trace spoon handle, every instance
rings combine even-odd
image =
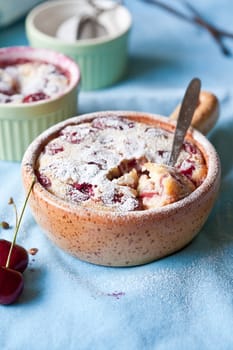
[[[184,95],[179,114],[173,139],[172,149],[168,163],[169,166],[174,166],[176,162],[178,157],[187,131],[191,123],[193,115],[198,103],[201,85],[200,79],[194,78],[189,84]]]

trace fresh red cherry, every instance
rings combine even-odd
[[[22,272],[27,268],[29,259],[28,254],[28,253],[22,246],[15,244],[14,244],[11,255],[9,263],[9,268],[17,271]],[[0,266],[6,266],[6,264],[11,245],[11,242],[8,241],[3,239],[0,239]]]
[[[16,238],[27,203],[35,181],[35,179],[33,179],[26,197],[19,219],[18,220],[18,216],[15,204],[12,198],[10,198],[9,203],[14,205],[16,213],[16,225],[13,239],[11,243],[5,240],[0,240],[0,249],[1,247],[0,254],[1,258],[5,266],[0,266],[0,304],[6,305],[11,304],[16,301],[21,294],[23,290],[24,286],[24,282],[22,273],[9,267],[16,266],[24,270],[24,269],[28,262],[28,255],[25,249],[15,244]],[[6,250],[8,252],[5,259]]]
[[[4,267],[0,267],[0,304],[7,305],[14,303],[22,293],[24,287],[24,283],[23,276],[20,272]]]

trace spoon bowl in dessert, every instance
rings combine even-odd
[[[166,166],[175,126],[175,122],[168,118],[143,112],[117,111],[104,111],[71,118],[50,128],[34,140],[25,153],[22,164],[22,175],[25,188],[28,189],[35,176],[36,180],[30,199],[30,206],[36,220],[52,241],[61,248],[82,260],[97,264],[109,266],[133,266],[150,262],[176,252],[188,244],[198,233],[207,219],[216,199],[220,182],[220,164],[218,155],[213,146],[203,134],[191,127],[188,131],[175,167]],[[208,116],[216,118],[216,104]]]

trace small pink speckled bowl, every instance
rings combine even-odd
[[[160,208],[141,211],[125,212],[116,212],[97,210],[72,204],[56,197],[50,193],[37,182],[34,185],[30,200],[31,209],[38,224],[42,227],[53,242],[66,251],[83,260],[102,265],[113,266],[130,266],[144,264],[168,255],[180,249],[189,243],[200,230],[207,218],[213,206],[218,192],[220,181],[220,164],[218,156],[212,144],[198,131],[190,128],[187,138],[192,140],[202,152],[208,167],[207,177],[201,185],[187,197],[179,201]],[[24,185],[27,191],[35,174],[35,167],[36,161],[44,145],[56,135],[63,128],[69,124],[80,123],[84,121],[89,121],[98,116],[109,116],[118,114],[137,121],[141,121],[168,130],[174,130],[175,122],[163,117],[144,113],[124,111],[115,112],[100,112],[72,118],[49,129],[38,137],[30,146],[24,156],[22,166],[22,173]]]

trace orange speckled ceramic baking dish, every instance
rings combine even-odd
[[[174,203],[155,209],[128,211],[123,212],[99,210],[79,205],[60,199],[48,191],[36,180],[30,199],[30,207],[37,222],[47,234],[54,243],[66,251],[83,260],[102,265],[113,266],[129,266],[138,265],[150,262],[170,254],[180,249],[189,243],[198,233],[207,219],[216,199],[219,188],[221,172],[219,158],[213,146],[203,134],[194,128],[190,128],[186,137],[194,143],[201,151],[207,165],[207,175],[202,184],[186,197]],[[175,121],[165,117],[141,112],[117,111],[105,111],[72,118],[53,126],[36,138],[26,151],[22,164],[22,173],[25,189],[28,189],[35,175],[36,162],[45,144],[56,136],[61,129],[70,124],[74,124],[92,120],[100,116],[111,116],[117,113],[132,120],[150,124],[169,131],[174,131]],[[204,132],[208,131],[208,124],[211,128],[218,117],[218,102],[211,94],[201,93],[200,104],[197,109],[193,121],[198,120],[201,129],[200,119],[204,120]],[[204,110],[203,107],[203,95],[204,97]]]

